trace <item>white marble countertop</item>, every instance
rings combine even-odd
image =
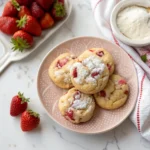
[[[137,130],[132,123],[128,119],[115,129],[104,134],[94,135],[85,135],[74,133],[63,128],[50,119],[41,105],[37,94],[36,85],[36,78],[38,69],[41,62],[43,58],[52,47],[56,45],[65,40],[78,36],[100,36],[100,33],[96,26],[91,9],[89,0],[71,0],[73,7],[73,11],[70,18],[64,26],[55,34],[47,40],[44,44],[39,47],[39,49],[27,58],[23,60],[13,64],[0,76],[0,150],[59,150],[57,149],[66,150],[130,150],[146,150],[150,149],[150,143],[149,143],[141,137]],[[35,130],[31,132],[25,133],[21,131],[19,121],[19,117],[14,118],[9,115],[9,109],[11,98],[19,91],[24,92],[26,96],[31,98],[30,106],[36,111],[40,113],[41,117],[41,123],[39,127]]]

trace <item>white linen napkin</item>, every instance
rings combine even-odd
[[[139,94],[138,96],[136,105],[134,110],[130,116],[131,121],[132,121],[139,131],[143,137],[150,141],[150,47],[137,48],[133,48],[129,46],[128,46],[121,42],[117,40],[113,33],[111,29],[110,20],[110,16],[112,11],[114,7],[120,0],[91,0],[91,3],[94,16],[96,22],[104,38],[113,42],[124,49],[131,57],[134,62],[137,73],[139,85]],[[145,62],[141,61],[143,59]]]

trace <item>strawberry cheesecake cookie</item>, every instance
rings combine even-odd
[[[112,110],[112,109],[116,109],[124,105],[128,97],[129,93],[129,88],[127,82],[126,83],[125,79],[118,75],[113,74],[110,78],[108,83],[106,87],[101,91],[95,94],[94,95],[96,101],[98,105],[102,108]]]
[[[94,97],[92,95],[88,95],[83,93],[79,91],[75,88],[73,88],[69,90],[68,93],[62,96],[59,101],[59,109],[62,115],[68,120],[73,123],[78,124],[82,122],[86,122],[92,118],[95,108],[95,104]]]
[[[76,88],[82,92],[88,94],[94,94],[98,92],[99,91],[104,89],[108,81],[109,77],[109,72],[107,67],[98,56],[94,55],[94,54],[90,56],[84,55],[82,53],[82,56],[79,56],[78,59],[73,65],[70,70],[71,78],[72,82],[75,87]],[[85,57],[82,57],[83,56]]]
[[[72,55],[69,53],[64,53],[62,54],[55,59],[51,64],[49,68],[49,75],[52,80],[55,84],[61,88],[63,88],[67,89],[73,87],[71,80],[70,73],[70,69],[72,65],[75,61],[76,57]]]
[[[90,54],[94,54],[98,56],[105,64],[105,66],[106,64],[110,73],[110,75],[113,74],[115,65],[114,64],[114,60],[111,54],[106,50],[102,48],[92,48],[88,50],[87,50],[80,55],[80,57],[86,57],[92,55]]]

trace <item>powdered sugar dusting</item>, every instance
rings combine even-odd
[[[79,84],[82,84],[84,80],[88,83],[94,83],[92,84],[96,83],[96,81],[100,76],[102,72],[103,74],[103,70],[104,71],[106,66],[97,56],[93,55],[89,57],[85,59],[84,59],[82,63],[78,62],[74,63],[72,68],[71,69],[71,75],[73,71],[73,69],[77,68],[77,74],[78,74],[76,78],[74,78],[74,81]],[[99,73],[93,77],[92,74],[95,73]]]
[[[84,98],[74,100],[72,106],[71,105],[72,108],[80,110],[81,109],[86,109],[91,102],[92,102],[92,98],[87,96],[88,95],[84,96],[82,97]]]
[[[84,80],[86,77],[87,76],[89,75],[89,71],[87,70],[86,69],[81,63],[77,62],[76,63],[75,62],[71,68],[71,76],[73,71],[76,67],[77,69],[77,74],[78,74],[76,78],[74,78],[75,82],[79,84],[82,84]]]
[[[57,70],[59,71],[55,71],[54,75],[55,73],[55,76],[60,76],[64,74],[65,73],[64,70]]]

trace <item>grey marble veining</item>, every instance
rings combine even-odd
[[[61,42],[62,42],[71,38],[81,36],[96,36],[100,38],[101,34],[97,28],[93,17],[93,13],[90,6],[90,0],[70,0],[73,5],[73,11],[71,15],[69,20],[59,29],[57,33],[52,36],[43,44],[39,48],[38,52],[35,52],[25,59],[19,62],[13,64],[1,75],[0,80],[0,150],[51,150],[49,149],[56,150],[96,150],[150,150],[150,143],[143,139],[142,138],[135,127],[128,119],[125,121],[118,127],[113,130],[106,133],[94,135],[89,135],[79,134],[69,131],[58,125],[53,121],[49,118],[42,106],[37,95],[36,85],[36,81],[37,73],[39,66],[43,58],[49,51],[52,48]],[[19,91],[24,92],[26,96],[31,98],[30,107],[41,114],[41,125],[37,129],[32,132],[27,133],[23,133],[20,128],[20,117],[14,118],[10,117],[9,113],[9,109],[11,98]],[[0,5],[4,1],[0,0]]]

